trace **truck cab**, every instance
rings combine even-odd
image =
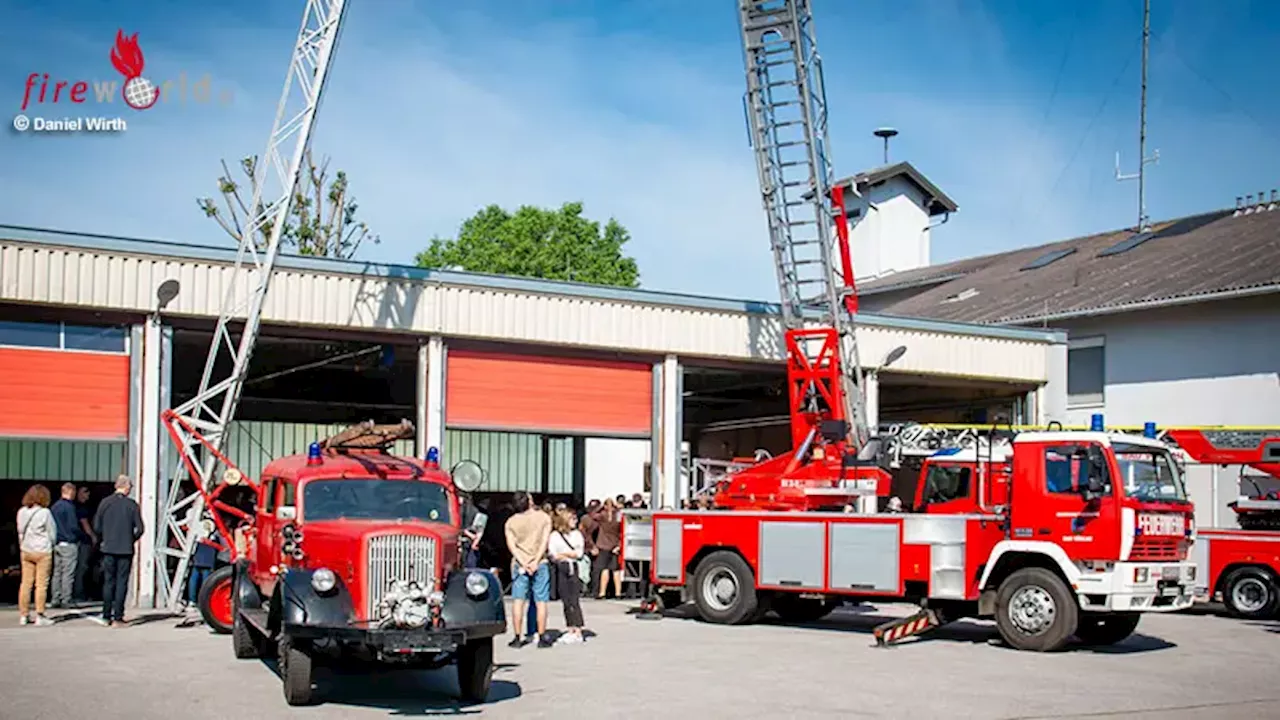
[[[243,541],[244,553],[233,564],[216,572],[204,584],[228,587],[230,627],[235,655],[244,659],[278,652],[287,702],[304,705],[312,700],[312,663],[331,657],[367,662],[410,664],[432,668],[456,664],[463,698],[479,702],[487,696],[493,669],[492,639],[507,629],[500,581],[488,570],[465,568],[460,491],[471,492],[483,484],[484,470],[467,460],[447,472],[440,467],[438,450],[432,448],[424,459],[391,455],[386,444],[352,443],[314,442],[308,453],[270,461],[256,486],[257,501]]]

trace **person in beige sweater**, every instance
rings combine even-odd
[[[520,491],[514,496],[516,513],[505,522],[505,536],[508,548],[512,555],[512,617],[517,619],[513,626],[515,634],[509,646],[517,648],[527,643],[521,636],[521,628],[525,616],[526,602],[533,602],[536,607],[538,645],[543,648],[552,646],[546,633],[547,605],[550,599],[550,570],[547,559],[548,542],[551,531],[551,520],[549,515],[533,504],[532,498],[528,492]]]

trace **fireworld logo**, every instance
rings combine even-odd
[[[124,104],[135,110],[144,110],[155,106],[158,102],[175,100],[184,104],[189,100],[203,104],[212,102],[211,80],[208,74],[189,84],[186,72],[180,73],[177,81],[166,80],[158,85],[144,76],[145,58],[136,33],[126,36],[122,30],[118,30],[114,45],[110,49],[109,57],[114,70],[124,77],[122,81],[51,79],[49,74],[33,72],[27,77],[20,110],[25,111],[32,105],[71,103],[82,104],[91,100],[98,103],[112,103],[118,93]],[[230,91],[221,91],[217,100],[219,104],[228,105],[232,98]]]

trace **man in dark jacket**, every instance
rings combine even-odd
[[[115,493],[100,503],[93,522],[94,529],[101,540],[100,548],[103,558],[103,621],[113,627],[124,626],[123,611],[127,594],[135,544],[142,535],[144,528],[138,505],[129,495],[133,484],[127,475],[120,475],[115,482]]]

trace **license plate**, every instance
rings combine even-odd
[[[1181,589],[1178,587],[1162,587],[1160,593],[1161,597],[1178,597],[1181,593]]]

